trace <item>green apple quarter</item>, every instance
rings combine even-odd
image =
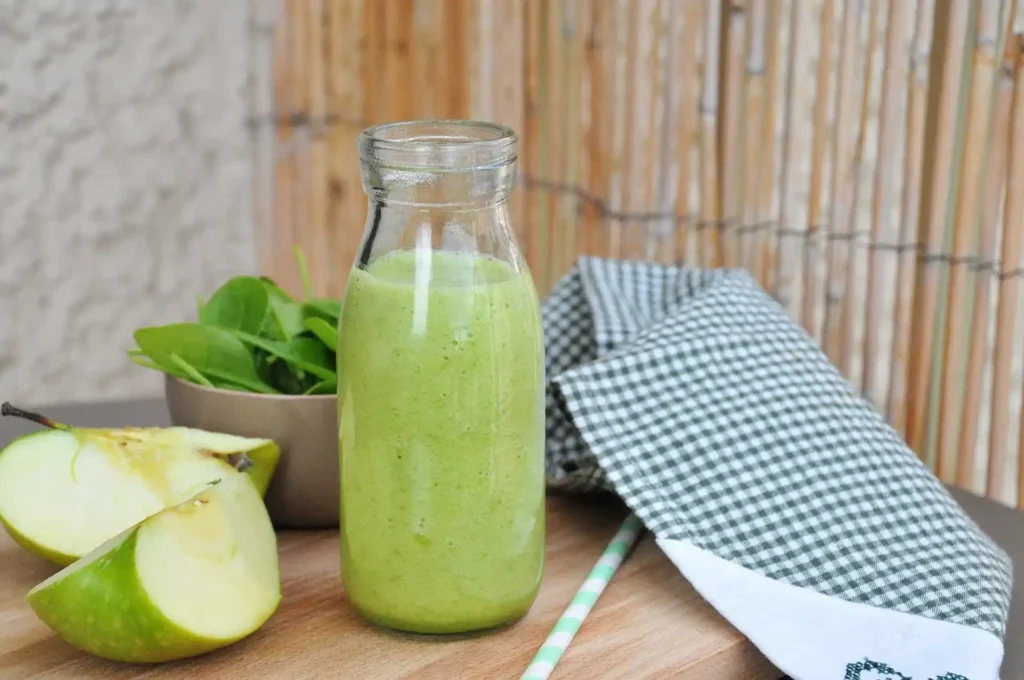
[[[281,599],[276,537],[260,493],[243,475],[226,476],[183,503],[162,510],[108,540],[87,555],[32,589],[25,598],[36,614],[55,633],[75,647],[102,658],[129,663],[155,663],[199,655],[231,644],[251,634],[266,622],[275,611]]]
[[[243,473],[260,496],[265,492],[281,455],[278,445],[271,440],[247,438],[184,427],[159,427],[104,429],[76,428],[3,404],[2,414],[25,417],[49,428],[17,438],[0,452],[0,522],[16,542],[33,552],[62,566],[67,566],[104,542],[154,513],[191,497],[213,480]]]

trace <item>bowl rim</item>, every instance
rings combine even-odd
[[[261,399],[270,401],[321,400],[337,400],[337,394],[311,395],[271,394],[233,390],[216,387],[211,387],[184,380],[175,376],[165,373],[165,386],[173,382],[187,389],[231,397]]]

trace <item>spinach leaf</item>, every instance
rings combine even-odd
[[[240,276],[231,279],[219,288],[201,309],[199,317],[200,323],[241,330],[251,333],[259,332],[268,308],[269,294],[266,286],[258,277]]]
[[[138,347],[156,364],[164,371],[180,376],[182,370],[180,364],[172,357],[175,355],[205,376],[229,382],[255,392],[274,393],[274,389],[262,382],[256,372],[251,354],[243,343],[227,329],[216,326],[193,323],[180,323],[138,329],[134,335]]]
[[[285,394],[302,394],[308,387],[306,382],[315,382],[317,378],[306,379],[306,374],[300,370],[295,370],[286,362],[276,357],[271,357],[272,361],[267,363],[267,382]]]
[[[307,395],[321,395],[332,394],[337,391],[337,378],[331,378],[320,381],[304,392]]]
[[[289,340],[304,331],[302,308],[302,304],[296,301],[286,292],[268,279],[261,278],[268,296],[269,304],[269,311],[262,327],[257,331],[251,331],[266,337],[277,340]]]
[[[311,332],[328,348],[333,352],[337,352],[338,334],[336,327],[319,317],[306,318],[304,322],[307,329]]]
[[[305,300],[297,300],[267,276],[238,276],[227,281],[207,299],[197,295],[196,306],[199,323],[183,323],[141,328],[134,333],[138,347],[128,350],[129,359],[139,365],[202,385],[261,393],[328,394],[337,390],[335,364],[341,301],[315,297],[307,263],[301,249],[295,247],[295,255],[305,294]]]
[[[328,299],[311,299],[304,303],[302,307],[302,313],[304,318],[321,318],[336,326],[341,314],[341,301]]]
[[[135,354],[129,353],[129,360],[138,365],[154,370],[170,374],[176,377],[185,378],[184,374],[179,370],[166,370],[157,364],[140,352],[141,353]]]
[[[171,361],[185,373],[193,381],[199,384],[209,387],[215,387],[212,383],[187,362],[175,353],[170,354]]]
[[[332,354],[318,339],[303,337],[294,337],[286,342],[272,340],[236,330],[233,335],[250,345],[262,349],[276,356],[290,364],[294,368],[301,369],[323,379],[335,377]]]
[[[255,368],[257,373],[263,381],[269,385],[275,386],[271,371],[273,367],[273,363],[277,358],[261,349],[253,349],[252,354]]]
[[[296,258],[301,280],[302,280],[305,295],[307,299],[312,298],[313,294],[313,286],[309,275],[307,263],[303,252],[299,246],[295,244],[293,251]]]

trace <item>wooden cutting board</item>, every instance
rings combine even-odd
[[[427,642],[386,634],[364,624],[349,607],[339,580],[337,531],[279,533],[283,599],[278,610],[265,626],[242,642],[198,658],[152,666],[130,666],[103,661],[79,651],[59,639],[37,620],[23,598],[27,591],[57,569],[19,548],[0,530],[0,678],[23,680],[38,678],[202,678],[229,680],[330,678],[417,679],[518,679],[626,515],[618,502],[553,495],[548,500],[547,564],[542,589],[530,613],[516,625],[497,633],[461,641]],[[704,602],[647,535],[623,564],[552,675],[552,680],[575,678],[675,678],[681,680],[777,680],[781,674],[739,633]]]

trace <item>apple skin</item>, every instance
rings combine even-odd
[[[67,643],[87,653],[113,661],[150,664],[197,656],[233,644],[259,629],[278,610],[281,595],[276,536],[262,500],[244,476],[235,472],[233,477],[210,483],[217,488],[203,491],[184,502],[161,511],[103,543],[85,557],[30,590],[25,599],[40,620]],[[165,589],[164,603],[192,600],[187,616],[201,622],[217,616],[217,611],[209,612],[210,600],[194,597],[195,585],[234,595],[221,605],[235,620],[214,637],[187,628],[171,619],[148,592],[141,565],[154,563],[154,556],[170,570],[157,580],[150,571],[149,586]],[[199,512],[176,530],[166,542],[151,537],[167,524],[165,517]],[[183,560],[216,565],[204,571],[203,583],[194,582],[196,572],[183,567]],[[259,584],[259,591],[232,588],[232,584],[241,576]],[[196,545],[208,547],[211,557],[196,557]],[[230,565],[245,564],[247,577],[222,565]],[[152,552],[142,555],[144,541]],[[216,532],[218,525],[231,533]]]
[[[40,620],[67,642],[84,651],[109,660],[133,663],[153,663],[179,659],[206,653],[236,641],[205,639],[179,627],[159,612],[142,586],[134,565],[137,528],[130,531],[115,549],[50,587],[29,594],[26,600]]]
[[[2,526],[15,543],[28,551],[59,566],[64,567],[69,565],[76,561],[77,557],[49,549],[28,539],[10,525],[0,515],[0,526]]]

